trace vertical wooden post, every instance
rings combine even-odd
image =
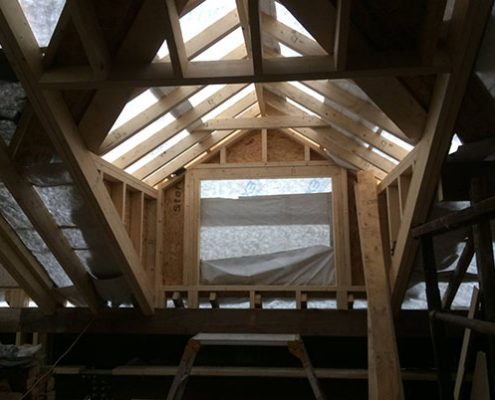
[[[430,316],[430,327],[435,361],[437,366],[439,397],[442,400],[449,400],[453,399],[453,390],[450,367],[450,357],[446,342],[445,326],[443,322]],[[423,236],[421,239],[421,246],[422,250],[428,308],[431,313],[441,310],[441,300],[438,282],[433,244],[433,240],[431,236]]]
[[[400,399],[404,398],[396,340],[393,321],[389,283],[385,265],[385,260],[380,230],[380,224],[378,206],[377,183],[372,172],[358,172],[358,182],[356,186],[356,195],[359,229],[361,241],[361,247],[367,292],[368,306],[368,358],[369,400]]]
[[[479,282],[483,308],[484,318],[486,321],[495,322],[495,265],[492,241],[492,234],[489,220],[484,220],[473,226],[473,238],[476,255]],[[487,198],[488,186],[486,178],[473,178],[471,185],[471,194],[472,204]],[[494,374],[495,368],[495,337],[488,337],[487,360],[492,394],[495,394],[495,378]]]

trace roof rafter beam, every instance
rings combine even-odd
[[[153,294],[149,281],[136,252],[98,171],[92,158],[92,153],[88,151],[66,104],[60,93],[52,91],[43,91],[37,83],[42,71],[42,56],[37,43],[19,3],[8,0],[0,0],[0,42],[30,101],[37,115],[53,143],[59,155],[64,162],[88,207],[95,217],[101,221],[102,239],[108,248],[110,254],[114,255],[142,311],[146,314],[153,313]]]
[[[347,62],[347,55],[348,41],[350,26],[351,0],[337,0],[337,4],[335,36],[334,52],[335,70],[344,70]]]
[[[179,20],[179,15],[176,6],[175,0],[166,0],[165,4],[167,20],[165,22],[166,30],[167,44],[169,51],[169,55],[171,60],[175,75],[179,77],[183,77],[188,65],[188,61],[187,54],[183,38]]]
[[[103,143],[98,153],[101,154],[108,152],[122,143],[170,111],[179,104],[188,100],[188,98],[206,87],[202,86],[178,87],[167,95],[162,97],[159,101],[146,109],[110,133]],[[241,45],[225,56],[225,58],[241,58],[245,56],[245,52]]]
[[[384,73],[381,77],[376,77],[372,79],[363,77],[351,77],[380,109],[382,109],[411,140],[417,141],[422,135],[426,118],[426,112],[399,80]],[[319,2],[311,7],[298,0],[280,0],[330,55],[334,49],[334,38],[329,35],[328,24],[322,23],[323,18],[319,17],[322,13],[328,14],[331,21],[336,19],[337,11],[331,2],[324,0],[316,0]],[[369,50],[365,40],[358,34],[354,34],[362,49]],[[403,76],[404,74],[399,73],[395,76]]]
[[[54,296],[53,285],[46,274],[43,268],[21,241],[15,232],[4,219],[0,216],[0,262],[5,269],[22,288],[44,313],[51,314],[55,312],[57,307],[61,306],[58,299]]]
[[[167,150],[133,173],[134,176],[140,179],[143,179],[151,175],[156,171],[192,146],[199,142],[208,136],[211,132],[194,130],[191,134],[177,143],[171,148]],[[225,118],[233,118],[242,113],[254,104],[256,100],[255,94],[251,92],[221,113],[218,117]]]
[[[266,89],[289,98],[315,113],[330,124],[338,127],[346,132],[354,135],[363,141],[378,149],[393,158],[400,161],[407,155],[407,151],[396,144],[385,138],[358,122],[346,116],[329,105],[320,102],[308,94],[288,83],[278,83],[276,84],[267,84]]]
[[[236,6],[238,11],[240,23],[241,24],[244,41],[249,59],[252,59],[254,64],[253,52],[252,49],[252,41],[251,26],[249,22],[247,2],[249,0],[236,0]],[[263,87],[260,83],[255,83],[255,89],[259,104],[262,115],[266,114],[265,113],[265,107],[263,93]],[[260,39],[261,53],[262,53],[263,48],[262,46],[261,37]],[[258,28],[260,28],[261,20],[258,24]],[[261,54],[261,58],[264,55]]]
[[[166,9],[162,0],[146,0],[142,5],[123,41],[113,61],[113,66],[122,63],[148,63],[152,61],[166,37]],[[121,87],[108,90],[97,90],[79,123],[79,129],[88,148],[93,151],[97,151],[105,137],[132,93],[132,89],[127,87]],[[100,111],[105,108],[105,112]]]
[[[97,75],[106,76],[111,66],[111,57],[100,25],[98,19],[94,5],[91,1],[82,2],[78,0],[68,0],[67,4],[74,24],[81,40],[90,64],[93,70]]]
[[[138,160],[143,157],[180,132],[195,123],[208,113],[226,101],[247,86],[246,84],[238,84],[226,86],[215,93],[195,107],[186,112],[180,117],[145,140],[141,142],[115,160],[113,164],[121,168],[127,168]]]
[[[477,52],[487,19],[489,15],[493,2],[489,0],[477,1],[456,1],[450,26],[448,41],[457,50],[453,55],[453,67],[451,73],[440,75],[437,79],[433,95],[424,135],[421,141],[417,146],[414,168],[409,188],[406,204],[398,233],[390,271],[390,279],[394,309],[399,310],[406,290],[413,264],[416,255],[418,244],[411,236],[411,228],[425,222],[438,184],[442,164],[447,154],[452,137],[457,116]]]
[[[309,139],[317,143],[330,153],[344,160],[359,169],[366,170],[371,170],[378,179],[382,180],[391,169],[395,168],[393,164],[379,155],[366,148],[359,143],[340,132],[331,128],[319,128],[315,129],[305,128],[293,128],[293,130],[303,135]],[[270,93],[267,97],[267,101],[269,105],[283,114],[292,115],[297,115],[304,112],[278,96]]]
[[[232,135],[237,135],[249,130],[243,131],[236,130],[238,131],[215,131],[205,136],[205,138],[176,157],[170,162],[163,166],[152,175],[145,179],[145,182],[153,186],[155,186],[186,166],[205,153],[211,152],[211,148],[220,144],[227,140]],[[260,111],[258,105],[256,103],[243,114],[243,117],[255,117],[259,115]]]
[[[0,140],[0,178],[9,190],[34,227],[69,277],[70,278],[90,309],[96,313],[100,307],[101,302],[89,274],[79,258],[73,250],[68,240],[58,226],[37,192],[34,188],[20,173],[9,158],[7,148],[4,143]]]

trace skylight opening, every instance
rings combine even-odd
[[[160,130],[167,126],[176,120],[174,116],[170,113],[168,113],[163,116],[149,125],[109,152],[105,154],[102,158],[110,162],[114,161],[129,151],[136,146],[155,134]]]
[[[292,105],[298,108],[303,111],[309,115],[321,118],[320,116],[308,109],[300,104],[296,102],[290,98],[286,98],[287,102]]]
[[[313,98],[321,103],[325,103],[325,97],[321,95],[312,89],[308,87],[297,81],[292,81],[288,83],[300,90],[309,95]]]
[[[18,0],[34,35],[40,47],[48,47],[65,4],[66,0]]]
[[[239,101],[243,99],[247,96],[254,91],[254,85],[250,84],[245,88],[235,95],[217,107],[207,114],[201,119],[203,123],[215,118],[220,114],[232,106]]]
[[[187,41],[207,28],[207,27],[212,25],[231,11],[236,7],[235,0],[207,0],[179,19],[182,33],[184,41]]]
[[[383,129],[379,135],[389,140],[395,144],[396,144],[404,149],[409,152],[415,147],[396,136],[384,130]]]
[[[279,43],[281,54],[284,57],[301,57],[302,55],[302,54],[284,45],[283,43],[279,42]]]
[[[183,130],[171,138],[140,159],[136,162],[124,170],[131,174],[144,166],[150,162],[154,159],[168,150],[176,144],[191,134],[188,130]]]
[[[226,85],[220,84],[216,84],[218,85],[208,85],[203,89],[191,96],[188,100],[191,104],[194,108],[195,107],[202,102],[213,95],[218,91],[224,87]]]
[[[220,40],[201,53],[191,61],[213,61],[220,60],[228,54],[238,48],[239,46],[244,45],[244,40],[241,27],[239,27],[231,33]]]
[[[274,3],[276,8],[277,20],[302,34],[314,39],[313,37],[299,22],[283,5],[276,1]]]
[[[451,154],[457,151],[459,147],[463,144],[456,132],[453,137],[451,143],[451,144],[448,155],[449,154]]]
[[[156,57],[160,60],[164,58],[169,55],[169,50],[167,42],[167,40],[164,40],[156,55]]]
[[[111,132],[121,126],[132,118],[136,116],[142,112],[147,108],[155,104],[158,100],[155,96],[150,89],[148,89],[127,103],[116,121],[112,127],[110,131]]]

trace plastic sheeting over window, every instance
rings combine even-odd
[[[302,178],[298,179],[262,179],[240,180],[201,181],[201,213],[200,252],[203,283],[228,284],[327,284],[333,282],[333,249],[331,243],[331,193],[332,187],[331,178]]]

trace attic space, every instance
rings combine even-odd
[[[486,399],[495,398],[495,273],[492,219],[495,215],[495,12],[492,0],[311,0],[0,0],[0,398],[41,400],[234,399]]]

